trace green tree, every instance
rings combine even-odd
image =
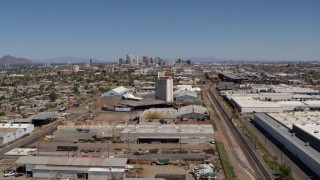
[[[75,83],[72,89],[73,92],[77,94],[79,93],[79,84]]]
[[[51,102],[54,102],[58,99],[59,95],[53,91],[49,94],[49,98]]]

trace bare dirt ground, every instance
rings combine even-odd
[[[95,116],[93,120],[98,121],[115,121],[113,120],[128,121],[130,119],[131,119],[135,118],[138,112],[116,112],[106,111],[101,113],[100,113]]]
[[[156,174],[185,174],[186,176],[186,180],[193,180],[192,174],[189,173],[189,170],[183,167],[176,166],[170,165],[161,165],[163,166],[157,165],[135,165],[139,167],[139,168],[143,168],[143,170],[141,174],[141,177],[146,178],[154,178]]]

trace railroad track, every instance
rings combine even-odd
[[[208,94],[213,101],[215,107],[218,112],[221,116],[224,121],[229,128],[230,132],[232,133],[234,137],[237,141],[239,145],[246,157],[248,161],[251,165],[253,169],[249,168],[239,157],[237,153],[236,153],[234,149],[232,149],[232,153],[234,154],[236,159],[242,167],[243,167],[251,174],[257,179],[264,179],[269,180],[273,179],[272,175],[270,175],[257,156],[254,149],[250,146],[246,140],[243,135],[233,123],[231,118],[229,116],[225,110],[218,101],[214,95],[214,94],[211,89],[211,83],[209,83],[209,87],[207,90]],[[227,132],[227,127],[226,129],[225,125],[221,124],[223,129],[222,128],[223,133],[226,137],[229,144],[232,147],[230,136]]]
[[[244,168],[252,175],[256,178],[259,178],[256,175],[255,171],[253,170],[244,163],[236,152],[234,148],[231,148],[231,151],[235,158],[238,163]],[[224,121],[219,121],[220,127],[222,128],[222,132],[224,136],[225,137],[226,137],[228,145],[231,147],[234,147],[234,143],[233,145],[229,132],[228,134],[228,130],[225,123],[222,122]],[[215,104],[213,104],[214,108],[217,109],[217,105]],[[209,97],[209,94],[208,95]]]

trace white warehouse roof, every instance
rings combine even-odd
[[[280,108],[282,107],[278,105],[273,102],[267,101],[263,101],[255,100],[254,98],[250,97],[232,97],[231,99],[235,101],[238,105],[244,108],[250,107],[255,108],[259,107],[264,108],[272,107],[273,108]]]
[[[111,90],[119,94],[122,94],[128,91],[128,89],[122,86],[120,86]]]
[[[301,129],[317,139],[320,140],[320,125],[318,124],[295,124],[295,126],[299,127]]]

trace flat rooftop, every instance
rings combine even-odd
[[[38,114],[33,116],[32,117],[33,121],[34,119],[39,120],[44,120],[55,117],[57,114],[57,112],[42,112]]]
[[[319,141],[320,139],[320,124],[295,124],[295,126],[296,126],[309,134],[314,137],[318,139]]]
[[[316,124],[320,123],[320,112],[314,111],[305,111],[303,112],[296,112],[278,113],[268,113],[268,115],[275,119],[277,121],[281,124],[285,126],[290,129],[292,129],[292,125],[295,124]]]
[[[251,108],[249,107],[256,108],[281,108],[281,106],[273,102],[267,101],[262,101],[253,99],[255,98],[249,97],[232,97],[233,100],[240,106],[244,108]]]
[[[255,115],[265,123],[274,129],[276,129],[279,134],[280,134],[293,144],[298,148],[305,152],[307,155],[316,161],[320,164],[320,152],[317,151],[309,146],[305,146],[305,142],[295,136],[292,136],[292,133],[284,126],[279,126],[279,124],[277,121],[271,120],[270,119],[270,115],[271,113],[265,114],[267,113],[256,113]],[[269,119],[268,117],[269,115]]]
[[[181,124],[169,125],[161,124],[163,125],[155,124],[145,124],[143,125],[129,125],[122,130],[122,133],[150,133],[169,134],[181,134],[179,133],[186,134],[203,134],[214,133],[214,131],[211,124],[203,124],[199,125],[191,124]]]
[[[18,156],[24,156],[29,155],[33,152],[37,151],[37,149],[33,148],[16,148],[14,149],[13,149],[10,151],[6,153],[5,154],[5,155]]]
[[[21,156],[16,162],[16,164],[26,164],[43,165],[64,166],[81,166],[88,167],[86,166],[95,167],[115,167],[113,166],[120,167],[125,167],[126,164],[128,159],[126,158],[88,158],[68,157],[61,157],[41,156]]]

